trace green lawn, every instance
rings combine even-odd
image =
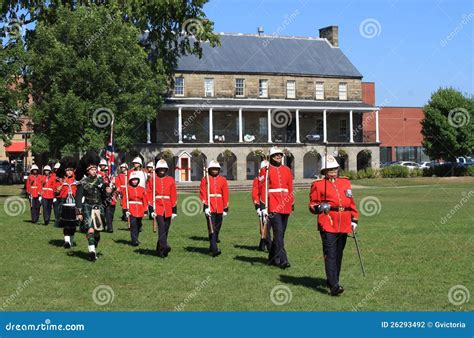
[[[461,305],[453,305],[448,299],[448,292],[452,286],[461,285],[474,293],[473,270],[474,178],[443,179],[425,178],[420,179],[361,180],[355,182],[354,195],[358,203],[378,199],[379,203],[374,212],[366,202],[366,213],[374,216],[360,216],[359,237],[367,274],[365,279],[361,273],[353,240],[348,238],[341,277],[346,291],[340,298],[329,297],[324,287],[324,271],[320,238],[315,226],[315,217],[307,211],[308,188],[296,193],[296,211],[290,218],[286,239],[286,247],[292,267],[284,271],[266,264],[266,254],[255,250],[259,240],[257,219],[248,193],[232,193],[230,214],[224,221],[220,244],[223,254],[215,259],[208,255],[207,231],[203,214],[192,217],[184,215],[180,204],[179,215],[172,224],[170,242],[173,250],[168,258],[163,260],[153,255],[156,241],[150,221],[146,220],[140,239],[142,243],[138,249],[128,245],[129,235],[124,222],[119,221],[119,207],[116,213],[115,233],[103,234],[99,249],[102,254],[97,262],[92,263],[85,259],[87,244],[83,233],[76,236],[77,246],[70,250],[62,249],[62,230],[50,226],[29,224],[29,209],[24,199],[25,212],[15,217],[6,215],[4,206],[6,197],[20,194],[19,186],[0,186],[0,223],[1,253],[0,307],[7,311],[97,310],[102,311],[173,311],[177,306],[187,311],[211,310],[274,311],[374,311],[424,310],[445,311],[474,311],[473,300]],[[270,300],[271,289],[281,285],[288,286],[292,296],[290,301],[283,305],[276,305]],[[113,300],[102,306],[93,301],[93,290],[102,285],[110,287],[114,294]],[[441,221],[452,209],[454,214],[445,222]],[[179,204],[190,195],[182,193]],[[456,207],[464,196],[467,201]]]

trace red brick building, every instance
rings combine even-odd
[[[413,161],[418,162],[425,161],[429,161],[428,155],[424,154],[422,146],[421,121],[424,115],[421,107],[411,107],[383,106],[379,111],[379,127],[380,149],[380,163],[391,161]],[[362,85],[362,101],[371,105],[375,105],[375,84],[372,82],[364,82]],[[370,113],[366,113],[364,117],[365,137],[370,137],[370,135],[375,133],[375,117]]]

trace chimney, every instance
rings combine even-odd
[[[338,26],[330,26],[319,29],[319,37],[322,38],[326,38],[332,46],[337,47],[338,47]]]
[[[264,31],[264,27],[263,26],[259,26],[258,29],[258,34],[259,36],[263,35]]]

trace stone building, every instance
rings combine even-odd
[[[174,83],[166,100],[157,113],[156,120],[148,122],[147,144],[137,144],[135,149],[146,161],[167,158],[171,172],[179,182],[195,181],[201,179],[205,162],[216,158],[222,165],[222,174],[231,180],[250,180],[257,174],[260,161],[271,146],[277,145],[285,150],[285,163],[291,167],[295,179],[313,178],[319,171],[322,156],[327,152],[338,156],[344,170],[353,170],[379,166],[379,147],[378,108],[362,101],[362,75],[338,47],[338,26],[331,26],[320,29],[320,37],[295,37],[258,34],[220,34],[221,46],[213,48],[204,42],[202,59],[188,55],[180,58],[174,75]],[[376,130],[364,131],[365,120],[374,120]]]

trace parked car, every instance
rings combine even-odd
[[[411,170],[421,167],[415,162],[409,161],[401,161],[397,163],[397,165],[401,165],[406,167]]]
[[[426,161],[425,162],[421,162],[419,165],[419,168],[425,169],[426,168],[430,168],[434,165],[430,162]]]
[[[386,167],[393,165],[399,164],[398,163],[398,161],[387,161],[389,162],[384,162],[380,164],[380,166],[381,168]]]

